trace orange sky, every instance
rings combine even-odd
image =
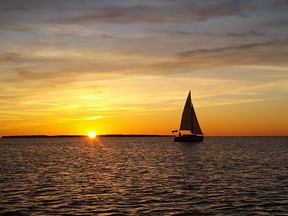
[[[203,133],[208,136],[235,135],[288,135],[288,70],[287,59],[288,53],[287,2],[277,0],[249,1],[228,1],[224,0],[210,1],[133,1],[123,0],[117,5],[112,1],[84,1],[64,0],[56,5],[48,1],[31,2],[27,5],[16,0],[0,2],[0,100],[0,136],[9,135],[45,134],[49,135],[68,134],[87,134],[91,129],[100,134],[171,134],[171,130],[178,129],[182,111],[188,92],[192,90],[192,99]]]

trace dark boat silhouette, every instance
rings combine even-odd
[[[191,92],[190,90],[183,110],[181,121],[180,128],[181,129],[172,131],[173,133],[178,132],[179,132],[178,136],[174,136],[174,141],[179,142],[199,142],[203,141],[204,137],[204,136],[201,129],[192,103],[191,96]]]

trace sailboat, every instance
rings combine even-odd
[[[174,136],[174,141],[181,142],[199,142],[203,141],[204,137],[204,136],[201,129],[192,103],[191,96],[191,92],[190,90],[183,110],[181,122],[179,130],[175,130],[171,132],[175,133],[173,132],[179,132],[179,136]],[[185,131],[185,134],[181,135],[181,131]],[[189,132],[187,134],[186,130],[187,131]]]

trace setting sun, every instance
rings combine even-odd
[[[95,138],[97,134],[93,131],[90,131],[88,134],[89,138]]]

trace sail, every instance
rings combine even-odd
[[[192,127],[191,132],[195,134],[203,134],[198,121],[193,105],[192,106],[192,114],[193,112],[192,117]]]
[[[189,91],[188,97],[187,97],[185,105],[183,110],[181,122],[180,126],[180,130],[192,130],[192,114],[191,109],[192,105],[191,98],[191,94]]]
[[[180,130],[189,130],[194,134],[202,134],[202,132],[198,121],[196,115],[191,99],[191,92],[189,92],[188,97],[187,97],[183,112],[180,126]]]

